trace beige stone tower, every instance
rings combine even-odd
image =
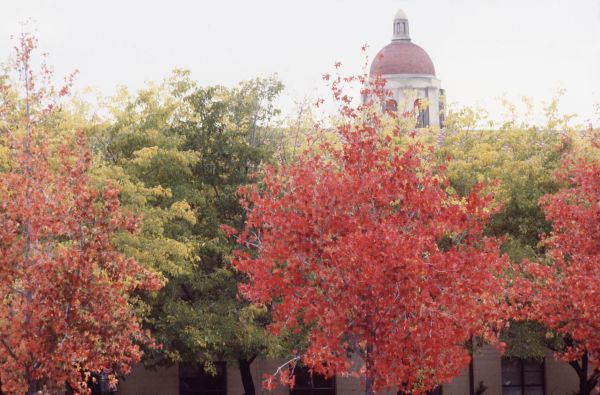
[[[440,127],[443,117],[443,93],[440,80],[436,78],[433,62],[425,50],[411,41],[408,18],[402,9],[396,13],[393,22],[393,34],[391,43],[379,51],[372,63],[369,74],[373,77],[380,76],[387,80],[386,88],[392,91],[392,97],[396,102],[399,111],[412,111],[417,101],[427,104],[427,107],[418,112],[418,124],[422,127]]]

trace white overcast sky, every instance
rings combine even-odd
[[[412,40],[429,52],[450,101],[463,105],[486,107],[499,114],[497,98],[505,95],[513,99],[528,96],[538,103],[548,99],[561,88],[567,89],[560,111],[579,114],[582,121],[599,119],[593,105],[600,103],[600,0],[248,0],[0,0],[0,61],[5,61],[11,52],[10,36],[21,32],[20,22],[32,19],[43,51],[50,52],[50,62],[61,75],[75,69],[80,70],[77,87],[93,86],[110,95],[118,84],[137,89],[147,81],[163,79],[174,68],[189,68],[201,85],[220,84],[230,86],[241,80],[278,73],[287,87],[283,107],[295,99],[315,95],[315,90],[323,86],[320,75],[331,70],[334,62],[339,60],[351,71],[359,71],[363,60],[359,47],[368,42],[370,57],[390,41],[393,16],[398,8],[403,8],[409,17]]]

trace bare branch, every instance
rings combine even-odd
[[[293,364],[291,368],[292,372],[293,372],[297,364],[297,363],[301,358],[301,356],[296,356],[292,358],[285,362],[277,368],[273,375],[274,376],[278,376],[276,375],[281,374],[283,369],[290,366],[292,364]]]
[[[2,339],[1,342],[9,354],[10,355],[15,359],[18,359],[17,356],[8,344],[6,340],[7,339]]]

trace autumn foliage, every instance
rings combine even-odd
[[[500,257],[497,240],[483,236],[483,229],[492,211],[489,206],[492,197],[483,195],[479,185],[463,200],[449,190],[443,166],[437,166],[429,149],[417,143],[401,149],[394,141],[402,131],[396,129],[386,138],[381,132],[383,117],[397,116],[393,113],[382,114],[378,103],[385,99],[383,83],[376,81],[370,85],[363,75],[357,79],[365,88],[361,94],[379,98],[373,102],[353,106],[353,99],[343,93],[342,83],[356,79],[326,76],[332,83],[333,93],[339,104],[341,120],[334,129],[338,139],[323,142],[314,150],[308,150],[291,166],[268,170],[260,186],[242,191],[247,212],[246,228],[239,236],[239,242],[248,248],[238,252],[235,266],[250,279],[241,286],[241,293],[255,303],[269,305],[273,318],[272,330],[276,333],[307,331],[308,347],[300,355],[304,363],[319,374],[366,377],[366,393],[393,387],[412,393],[421,393],[457,375],[470,361],[467,342],[474,336],[492,339],[504,318],[498,308],[504,288],[501,278],[507,260]],[[272,389],[275,378],[268,375],[264,384]],[[283,382],[290,383],[288,374],[283,370]]]
[[[600,308],[600,163],[596,161],[586,161],[566,160],[561,171],[557,174],[558,178],[570,185],[555,194],[545,196],[540,202],[548,220],[552,223],[552,231],[543,241],[550,262],[540,263],[528,262],[525,269],[530,276],[517,287],[522,304],[522,310],[525,318],[540,322],[550,330],[549,336],[559,336],[564,340],[565,346],[561,356],[572,364],[580,377],[580,394],[587,394],[600,382],[600,322],[598,315]]]
[[[11,149],[8,168],[0,174],[0,307],[0,379],[4,393],[29,394],[38,391],[63,392],[67,382],[77,393],[87,393],[86,383],[92,372],[125,373],[141,356],[139,344],[150,340],[133,314],[129,294],[136,289],[156,289],[159,285],[154,276],[142,269],[134,260],[126,258],[113,248],[112,239],[117,232],[135,230],[139,219],[121,213],[118,188],[108,183],[101,192],[90,187],[89,172],[92,157],[82,134],[57,144],[51,144],[45,125],[58,107],[58,99],[68,93],[69,84],[57,91],[47,84],[51,76],[49,69],[43,66],[41,76],[32,72],[31,57],[36,45],[35,39],[26,34],[21,37],[16,53],[14,68],[19,74],[24,93],[14,100],[14,88],[7,85],[1,86],[0,111],[3,144]]]

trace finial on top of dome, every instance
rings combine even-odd
[[[404,41],[410,41],[409,26],[408,19],[405,13],[402,9],[399,9],[396,14],[394,18],[393,29],[393,34],[392,41],[397,41],[401,40]]]

